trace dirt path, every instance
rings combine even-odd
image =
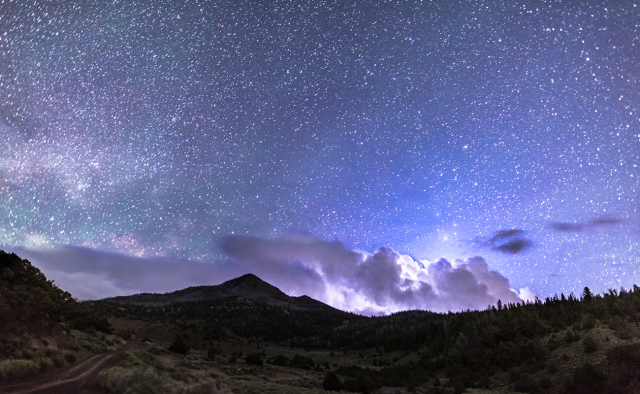
[[[54,394],[83,393],[87,394],[99,392],[86,385],[95,379],[99,372],[106,368],[113,366],[124,359],[126,351],[130,350],[140,343],[140,339],[132,339],[127,346],[112,353],[95,355],[65,370],[59,371],[39,378],[33,381],[16,384],[0,388],[0,392],[4,394]]]

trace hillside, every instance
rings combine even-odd
[[[0,387],[5,383],[26,378],[65,367],[98,352],[111,350],[124,345],[122,340],[111,335],[111,327],[106,319],[97,315],[85,305],[76,302],[69,293],[59,288],[27,260],[22,259],[16,255],[0,251]]]
[[[206,361],[211,368],[235,369],[231,366],[246,349],[263,349],[262,354],[254,355],[244,363],[265,364],[262,371],[268,371],[271,365],[293,371],[310,366],[315,370],[316,387],[321,388],[328,378],[332,383],[328,386],[352,392],[376,392],[384,387],[395,387],[410,391],[462,393],[473,388],[493,392],[566,393],[627,393],[640,391],[640,329],[640,288],[592,294],[587,287],[581,297],[561,295],[532,303],[500,305],[481,311],[441,314],[424,311],[408,311],[381,317],[364,317],[328,308],[292,308],[296,298],[287,296],[254,276],[244,276],[217,286],[192,288],[164,295],[142,295],[111,299],[93,303],[94,308],[123,322],[137,322],[129,327],[147,327],[145,333],[151,341],[168,345],[174,337],[181,337],[192,358],[211,352],[227,355]],[[230,376],[229,385],[240,384]]]
[[[22,259],[14,254],[8,254],[0,249],[0,332],[4,337],[27,334],[35,335],[51,332],[56,324],[63,323],[70,328],[85,329],[92,327],[99,330],[109,331],[108,323],[91,312],[75,301],[69,293],[59,288],[27,260]]]

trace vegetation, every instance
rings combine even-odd
[[[243,340],[256,343],[266,342],[289,348],[340,353],[356,352],[363,355],[360,362],[347,365],[338,365],[324,374],[319,386],[329,390],[341,389],[352,392],[371,392],[382,387],[404,387],[409,390],[419,386],[442,384],[462,393],[467,387],[488,388],[505,385],[521,392],[578,392],[587,386],[596,392],[630,391],[640,378],[638,369],[623,366],[640,364],[640,345],[623,352],[606,341],[607,336],[625,340],[637,337],[637,326],[640,322],[640,289],[635,287],[631,290],[611,290],[603,294],[594,294],[586,287],[581,297],[560,295],[529,303],[499,305],[482,311],[441,314],[422,311],[409,311],[381,317],[366,317],[347,313],[330,308],[307,310],[297,307],[277,307],[269,303],[251,302],[237,296],[208,300],[155,304],[147,302],[143,304],[127,303],[127,314],[154,323],[163,323],[189,335],[192,344]],[[321,371],[326,369],[309,357],[280,355],[266,357],[266,365]],[[101,313],[118,315],[120,309],[113,302],[98,302],[93,305]],[[243,358],[246,365],[263,365],[261,353],[249,353]],[[571,371],[559,370],[557,366],[577,357],[584,361]],[[605,353],[611,363],[591,364],[586,361]],[[228,362],[236,362],[240,356],[234,352]]]
[[[13,335],[26,333],[33,334],[51,333],[55,325],[66,321],[68,328],[82,330],[97,330],[107,333],[111,332],[107,320],[98,316],[74,300],[69,293],[60,289],[51,281],[47,280],[43,273],[28,261],[20,258],[14,254],[8,254],[0,250],[0,337],[8,337]]]
[[[174,342],[169,346],[168,350],[180,354],[185,355],[189,352],[189,348],[184,341],[182,337],[178,334],[175,335]]]
[[[29,377],[74,363],[84,354],[112,349],[122,344],[111,334],[111,328],[105,317],[100,317],[83,304],[77,303],[69,293],[60,289],[27,260],[22,259],[15,255],[0,251],[0,383],[24,379]]]

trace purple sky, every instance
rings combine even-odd
[[[483,307],[501,297],[523,296],[580,293],[585,285],[597,292],[640,284],[640,11],[634,2],[598,3],[528,1],[276,2],[107,2],[87,1],[0,3],[0,246],[28,258],[79,299],[147,291],[169,291],[196,284],[214,284],[249,271],[295,295],[306,293],[343,309],[377,312],[413,308],[440,310]]]

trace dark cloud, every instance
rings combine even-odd
[[[101,251],[84,247],[65,246],[54,249],[31,249],[18,247],[9,250],[30,261],[61,288],[67,291],[80,300],[97,299],[114,296],[150,292],[159,293],[177,290],[192,286],[217,284],[241,275],[247,273],[231,261],[222,261],[215,263],[163,258],[144,258]]]
[[[510,240],[498,246],[491,248],[494,250],[505,253],[513,254],[517,254],[528,248],[532,246],[531,242],[525,239],[513,239],[515,240]]]
[[[510,229],[508,230],[501,230],[497,232],[489,239],[485,241],[480,238],[476,242],[481,244],[482,246],[489,247],[493,250],[498,252],[510,254],[517,254],[533,246],[533,243],[525,238],[525,231],[521,229]]]
[[[599,217],[601,218],[596,218],[591,220],[587,222],[587,226],[592,227],[602,227],[614,225],[621,224],[623,223],[621,219],[612,217]]]
[[[582,231],[586,229],[593,228],[605,227],[622,224],[623,222],[621,219],[613,217],[606,216],[593,219],[583,223],[578,222],[574,223],[570,222],[552,222],[549,226],[552,230],[564,232],[578,232]]]
[[[566,232],[579,232],[583,230],[584,226],[583,224],[579,223],[557,222],[553,222],[548,226],[552,229],[557,231]]]

